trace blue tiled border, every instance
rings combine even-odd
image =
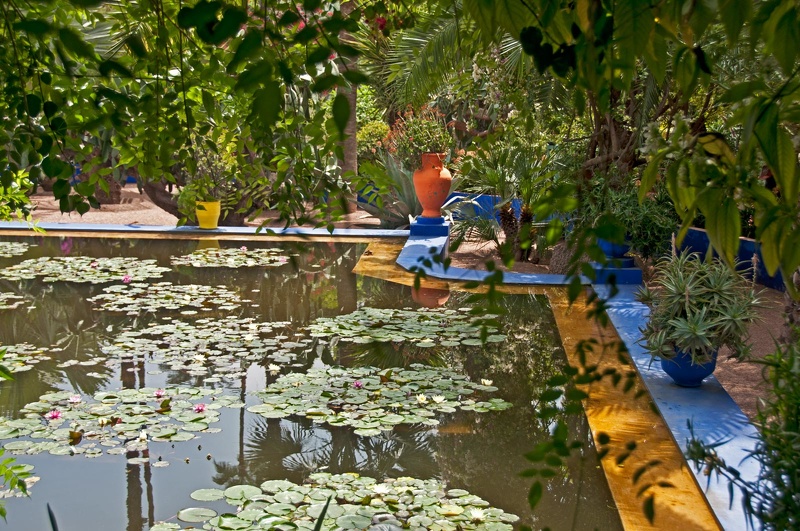
[[[700,388],[683,388],[676,386],[658,367],[651,367],[651,357],[638,342],[641,337],[639,329],[645,324],[649,314],[647,307],[635,300],[636,286],[619,285],[619,293],[609,300],[609,316],[619,335],[626,345],[641,377],[680,448],[685,450],[690,434],[686,421],[692,421],[695,436],[707,442],[726,441],[716,449],[718,455],[729,464],[737,466],[744,480],[753,480],[758,477],[759,468],[757,463],[746,457],[756,444],[757,431],[730,396],[713,376],[709,377]],[[204,230],[193,227],[64,223],[39,223],[39,227],[46,230],[183,234],[202,236],[225,235],[268,235],[381,237],[406,237],[407,241],[397,260],[398,265],[406,269],[423,268],[429,276],[456,281],[480,281],[486,278],[491,272],[454,267],[445,268],[439,263],[423,266],[422,261],[436,255],[443,256],[449,244],[449,236],[409,236],[409,230],[336,229],[332,232],[325,229],[272,228],[267,231],[251,227],[224,227],[214,230]],[[746,519],[738,492],[734,490],[734,500],[730,501],[727,483],[723,480],[710,479],[692,467],[699,484],[703,486],[708,500],[717,517],[726,530],[746,530]],[[505,283],[541,285],[565,285],[569,281],[564,275],[504,273],[503,279]],[[23,222],[0,222],[0,229],[30,231],[30,226]],[[592,285],[600,296],[608,296],[607,286]]]
[[[109,232],[188,234],[200,236],[229,235],[280,235],[373,237],[377,238],[388,237],[409,237],[409,230],[363,229],[335,229],[331,232],[324,228],[311,229],[291,227],[287,228],[271,227],[262,229],[257,227],[221,227],[212,230],[200,229],[196,226],[163,226],[131,224],[127,225],[102,224],[60,223],[38,223],[36,226],[47,231],[86,231]],[[17,230],[30,230],[31,226],[24,222],[0,222],[0,229]]]

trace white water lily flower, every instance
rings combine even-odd
[[[469,516],[472,522],[479,522],[485,520],[486,516],[485,511],[479,508],[474,508],[469,510]]]
[[[373,491],[377,494],[389,494],[391,491],[390,487],[387,484],[383,483],[379,483],[377,484],[373,484],[371,487]]]
[[[481,379],[481,384],[485,386],[490,386],[493,384],[493,380],[487,379]]]
[[[418,403],[423,404],[427,402],[427,397],[423,394],[419,394],[418,396],[417,394],[417,399]]]
[[[280,373],[281,368],[279,365],[273,364],[269,364],[268,369],[272,374],[277,374],[279,371]]]
[[[434,402],[438,404],[443,402],[445,401],[445,397],[442,395],[434,395],[431,397]]]
[[[138,441],[147,441],[148,436],[145,430],[142,430],[139,435],[138,439],[140,440]]]

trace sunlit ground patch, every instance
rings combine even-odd
[[[33,279],[41,276],[43,281],[48,282],[64,281],[69,282],[98,284],[112,282],[130,282],[158,278],[171,269],[158,266],[156,260],[131,257],[105,257],[68,256],[64,257],[43,257],[26,260],[18,264],[0,270],[0,278],[11,280]]]
[[[227,513],[219,515],[213,509],[198,507],[183,509],[176,515],[179,520],[189,523],[206,523],[204,529],[220,530],[225,529],[251,530],[258,529],[313,529],[322,514],[327,500],[331,500],[323,516],[322,529],[366,529],[374,525],[394,526],[402,528],[449,531],[479,529],[493,531],[511,530],[519,517],[490,506],[488,502],[462,489],[448,489],[444,483],[435,479],[423,480],[405,477],[380,481],[355,474],[339,474],[317,473],[311,475],[307,483],[302,485],[282,480],[265,481],[258,487],[250,485],[236,485],[225,490],[215,489],[203,489],[193,492],[191,498],[200,501],[224,500],[239,511],[235,514]],[[152,527],[150,531],[163,531],[182,528],[176,523],[160,523]]]
[[[183,265],[195,267],[221,267],[228,268],[251,267],[277,267],[285,264],[289,261],[289,257],[285,255],[285,251],[279,248],[257,249],[249,249],[245,247],[239,248],[215,248],[199,249],[187,255],[171,257],[171,264],[176,265]]]
[[[498,390],[488,379],[478,383],[471,382],[467,377],[452,370],[413,364],[411,369],[380,369],[372,367],[350,368],[312,368],[306,373],[293,373],[281,376],[264,390],[256,393],[263,403],[247,409],[268,418],[280,418],[296,415],[306,416],[317,422],[323,422],[336,426],[353,426],[358,435],[371,436],[380,434],[382,430],[392,430],[397,424],[413,424],[438,425],[437,413],[455,413],[459,409],[479,412],[498,411],[511,407],[510,403],[498,398],[487,398],[487,394]]]
[[[222,286],[213,286],[193,284],[176,285],[166,281],[153,284],[138,283],[115,285],[104,288],[103,293],[87,300],[93,303],[102,310],[125,313],[129,315],[136,315],[143,312],[178,311],[188,315],[193,315],[202,311],[223,310],[232,310],[240,307],[242,303],[251,301],[241,299],[237,293]]]

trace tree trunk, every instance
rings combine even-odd
[[[356,133],[357,129],[357,117],[356,113],[357,97],[357,86],[338,85],[337,93],[346,96],[350,109],[350,114],[344,131],[345,137],[340,143],[343,150],[343,157],[339,162],[342,174],[349,172],[356,174],[358,170]],[[345,178],[348,190],[343,202],[347,213],[353,213],[357,211],[357,198],[349,178]],[[346,17],[354,10],[355,4],[353,0],[349,0],[341,5],[342,14]],[[355,61],[348,58],[341,58],[341,70],[350,70],[356,67]],[[353,40],[348,32],[340,32],[340,40],[344,43],[348,43]]]
[[[142,184],[143,189],[146,194],[155,205],[178,218],[183,217],[178,208],[177,200],[173,198],[172,193],[168,190],[166,181],[144,181]]]

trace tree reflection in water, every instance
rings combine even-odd
[[[438,468],[436,462],[436,430],[428,426],[412,426],[399,428],[376,437],[363,437],[356,435],[347,427],[335,427],[318,424],[306,419],[266,419],[262,417],[254,417],[245,446],[245,472],[241,474],[237,465],[226,462],[214,462],[217,472],[213,482],[226,487],[240,483],[257,484],[266,480],[280,478],[301,484],[312,472],[323,471],[334,473],[356,472],[362,475],[378,478],[408,476],[420,478],[438,477]]]

